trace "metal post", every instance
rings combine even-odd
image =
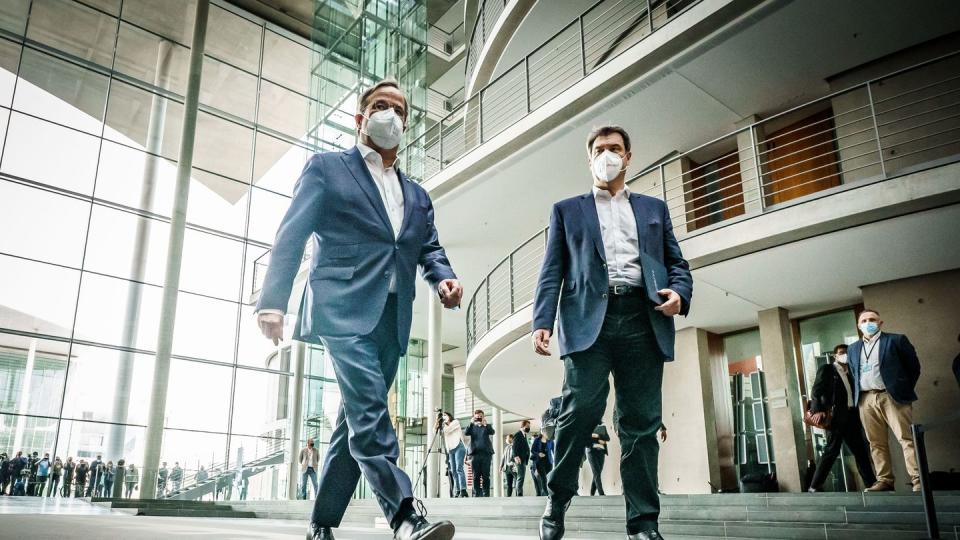
[[[872,118],[875,135],[877,143],[879,163],[880,163],[882,177],[886,179],[887,175],[885,168],[882,146],[878,126],[873,97],[872,96],[871,85],[869,82],[866,84],[868,101],[870,106],[871,118]]]
[[[585,45],[585,39],[583,18],[582,14],[578,19],[579,32],[580,36],[580,47],[582,70],[582,76],[586,78],[587,72],[587,65]]]
[[[486,306],[486,328],[485,332],[489,332],[491,325],[491,319],[490,314],[491,310],[490,301],[490,290],[489,275],[484,284],[485,290]]]
[[[651,34],[654,32],[653,21],[653,17],[650,0],[646,0],[647,11],[649,27],[649,30]]]
[[[665,164],[660,164],[659,167],[660,180],[663,198],[663,200],[669,212],[669,206],[667,196],[667,190],[665,180]],[[682,178],[681,180],[681,187],[682,185]]]
[[[441,171],[443,168],[443,163],[444,165],[443,156],[444,151],[443,142],[443,120],[442,118],[438,125],[438,129],[439,151],[439,164]]]
[[[478,94],[477,100],[478,120],[479,142],[481,145],[484,141],[483,132],[483,95],[484,91],[482,88]],[[465,104],[464,106],[465,110],[467,108]]]
[[[758,189],[758,196],[760,204],[760,210],[763,211],[766,205],[764,196],[763,177],[762,168],[758,148],[758,142],[755,131],[756,127],[754,124],[749,127],[751,135],[751,142],[756,168],[756,174]]]
[[[922,424],[912,424],[911,429],[915,447],[915,453],[919,469],[921,491],[928,533],[928,537],[932,539],[940,539],[939,526],[933,498],[932,487],[930,483],[926,449],[925,448],[925,432]]]
[[[438,298],[435,294],[431,294],[428,309],[428,340],[427,371],[424,392],[425,400],[424,409],[426,417],[426,432],[430,433],[434,426],[437,409],[442,409],[442,313],[443,307]],[[439,447],[432,453],[428,453],[424,456],[427,461],[426,478],[427,487],[426,492],[426,497],[439,497],[440,483],[439,473],[441,453]]]
[[[305,367],[306,345],[299,341],[292,341],[290,349],[291,360],[293,365],[293,375],[292,388],[288,397],[290,405],[290,409],[288,413],[289,423],[289,444],[288,449],[289,461],[288,465],[287,498],[291,500],[296,500],[299,475],[299,462],[297,458],[300,448],[303,406],[303,392],[305,376]],[[318,451],[316,445],[314,451]]]
[[[495,432],[494,439],[494,456],[502,456],[504,451],[505,434],[503,432],[503,416],[501,408],[493,407],[493,424]],[[502,497],[504,488],[503,473],[499,466],[492,467],[493,474],[490,480],[493,484],[493,490],[489,489],[490,486],[486,486],[489,493],[496,497]]]
[[[198,105],[209,4],[209,0],[197,0],[187,90],[185,95],[184,110],[174,203],[172,209],[166,266],[152,388],[141,480],[141,497],[154,498],[156,494],[157,474],[163,437],[167,393],[183,250],[186,216],[189,194],[198,109]]]
[[[526,108],[528,113],[532,112],[531,103],[530,76],[529,61],[529,55],[524,57],[525,86]]]
[[[512,252],[509,256],[508,266],[509,274],[509,283],[510,305],[510,314],[513,314],[515,311],[515,305],[514,282],[514,253]]]

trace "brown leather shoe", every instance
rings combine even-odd
[[[864,490],[866,492],[878,492],[893,491],[895,490],[894,486],[888,483],[881,481],[876,481],[873,485],[869,487]]]

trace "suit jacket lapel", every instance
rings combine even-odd
[[[414,205],[415,191],[411,181],[397,167],[396,171],[401,185],[404,203],[404,214],[400,230],[398,237],[404,233],[409,224]]]
[[[341,158],[373,206],[380,217],[384,225],[392,236],[393,230],[391,225],[380,193],[374,182],[359,150],[357,147],[354,147],[341,154]]]
[[[890,344],[890,337],[885,333],[881,333],[880,337],[878,361],[878,365],[882,364],[882,363],[887,356]]]
[[[848,346],[848,364],[850,367],[851,377],[855,379],[854,384],[856,385],[859,378],[861,353],[862,345],[862,340],[859,339]]]
[[[639,248],[641,253],[645,252],[645,230],[647,228],[640,225],[643,223],[640,205],[641,201],[640,197],[636,194],[631,193],[629,199],[634,215],[637,229]]]
[[[595,200],[593,194],[589,193],[580,197],[580,206],[585,218],[585,228],[592,238],[597,251],[602,258],[606,260],[602,239],[602,235]]]

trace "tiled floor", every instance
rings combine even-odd
[[[23,540],[77,540],[94,539],[153,540],[188,539],[218,540],[233,539],[284,540],[303,539],[306,531],[306,523],[286,520],[160,517],[135,516],[90,504],[83,500],[69,499],[56,499],[0,496],[0,539]],[[390,540],[392,536],[389,531],[369,529],[345,529],[336,530],[337,540]],[[471,533],[458,533],[456,538],[466,540],[528,540],[530,536],[505,536]]]

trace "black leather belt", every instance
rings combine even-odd
[[[638,286],[624,285],[617,285],[613,286],[610,286],[608,290],[610,296],[628,296],[640,294],[642,292],[642,288]]]

